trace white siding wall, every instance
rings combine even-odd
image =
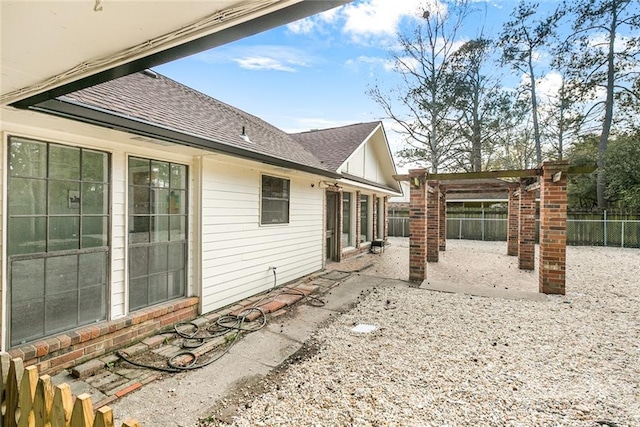
[[[384,174],[380,165],[379,158],[373,145],[372,141],[368,141],[364,146],[360,147],[348,161],[343,171],[353,175],[367,179],[374,182],[384,183]]]
[[[208,159],[203,161],[202,180],[202,311],[207,312],[229,304],[273,286],[273,273],[270,267],[276,266],[278,285],[291,281],[322,268],[323,204],[324,193],[315,182],[297,175],[287,176],[278,171],[270,171],[266,165],[264,170],[251,169]],[[290,207],[290,224],[260,226],[260,189],[262,173],[291,180]]]
[[[365,169],[363,177],[371,181],[376,182],[380,182],[383,180],[383,176],[377,155],[373,147],[371,140],[362,148],[365,152]]]
[[[193,177],[192,159],[194,150],[176,146],[166,147],[154,144],[131,141],[128,135],[113,131],[89,126],[66,120],[26,111],[9,111],[2,109],[3,121],[1,125],[4,136],[1,150],[2,156],[2,165],[6,164],[5,152],[8,134],[50,142],[96,149],[111,153],[111,261],[109,289],[110,293],[108,318],[117,318],[127,314],[126,278],[127,274],[126,261],[127,211],[127,162],[130,155],[185,164],[190,167],[190,177]],[[192,269],[187,276],[188,295],[194,295]],[[189,199],[190,201],[189,212],[193,212],[193,178],[191,178]],[[189,266],[193,261],[193,246],[190,239],[189,248]],[[194,225],[192,221],[193,215],[189,215],[189,230],[193,230]],[[6,172],[2,170],[2,183],[6,178]],[[4,243],[6,237],[3,232],[0,242]],[[6,303],[6,294],[3,289],[3,303]],[[5,218],[1,217],[0,224],[4,224]],[[4,197],[4,191],[0,191],[0,197]],[[2,215],[7,211],[5,206],[2,211]],[[6,278],[5,271],[1,278]]]
[[[350,174],[357,176],[364,177],[364,163],[365,161],[364,156],[364,152],[361,147],[350,159],[347,164],[346,171]]]

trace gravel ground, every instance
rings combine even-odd
[[[318,353],[298,364],[291,365],[266,393],[259,396],[235,419],[234,426],[640,426],[640,250],[607,248],[569,247],[568,251],[567,296],[550,296],[542,302],[475,297],[435,292],[408,287],[380,288],[366,296],[357,306],[317,332]],[[369,334],[351,331],[356,324],[372,324],[378,328]],[[495,251],[496,244],[471,242],[479,252],[485,244],[488,252]],[[448,241],[448,251],[466,245],[470,243]]]

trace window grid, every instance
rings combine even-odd
[[[129,157],[129,310],[136,310],[184,296],[186,291],[187,217],[187,166],[173,163],[133,157]]]
[[[9,340],[11,345],[21,344],[106,318],[106,300],[109,229],[110,161],[108,153],[10,136],[8,154],[8,266],[10,327]],[[85,196],[90,202],[97,186],[101,188],[100,193],[102,212],[96,212],[84,207]],[[89,163],[91,157],[100,161],[93,179],[86,179],[92,169]],[[71,227],[63,221],[70,218],[76,224]],[[58,276],[65,278],[66,282],[61,289]],[[87,276],[87,272],[100,271],[101,275]],[[65,151],[74,155],[76,159],[64,157]],[[86,299],[89,292],[94,292],[92,301]],[[98,223],[91,225],[90,218],[98,218]],[[41,158],[31,158],[29,149]],[[77,176],[63,176],[76,170]],[[56,162],[55,151],[62,155]],[[27,202],[31,202],[31,212],[23,212],[30,207]],[[87,277],[94,281],[87,284]],[[92,225],[93,230],[84,226]],[[102,179],[95,179],[100,174]]]

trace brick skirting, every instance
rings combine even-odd
[[[181,321],[193,320],[198,314],[198,297],[191,297],[173,301],[138,311],[124,317],[87,326],[59,335],[10,349],[8,353],[13,357],[22,358],[25,366],[34,365],[38,367],[40,374],[53,374],[65,369],[130,345],[156,333],[165,327]]]

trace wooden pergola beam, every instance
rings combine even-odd
[[[542,168],[524,169],[508,170],[488,171],[474,172],[452,173],[437,173],[433,174],[426,171],[424,176],[429,180],[452,180],[475,179],[504,178],[516,178],[537,177],[542,175]],[[594,164],[593,165],[577,166],[570,166],[566,174],[570,175],[586,174],[594,172],[598,167]],[[411,175],[407,174],[392,175],[396,181],[409,181]]]
[[[447,194],[472,193],[485,193],[489,194],[494,193],[505,193],[510,190],[507,188],[497,188],[493,189],[479,188],[461,188],[459,189],[449,189],[445,190],[446,195]]]
[[[502,183],[480,183],[458,184],[440,184],[441,189],[448,192],[464,190],[484,190],[488,192],[501,191],[509,191],[510,188],[515,188],[519,187],[519,183],[509,183],[506,182]]]

